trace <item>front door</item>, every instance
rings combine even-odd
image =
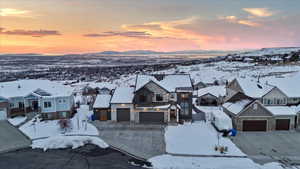
[[[104,121],[108,120],[107,116],[107,112],[101,112],[100,115],[100,121]]]
[[[38,109],[38,101],[32,101],[32,107],[34,111],[37,111]]]

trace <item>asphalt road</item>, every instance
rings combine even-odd
[[[262,164],[270,162],[281,162],[287,164],[296,165],[300,165],[300,132],[292,131],[275,131],[273,132],[239,132],[238,136],[233,138],[233,142],[250,158],[257,162]]]
[[[77,149],[49,150],[44,152],[40,149],[35,149],[33,150],[29,148],[24,149],[12,152],[0,154],[0,169],[141,169],[141,167],[132,165],[128,162],[132,160],[132,158],[109,148],[107,149],[102,149],[96,146],[92,145],[87,145]]]
[[[6,121],[0,121],[0,153],[3,152],[5,152],[28,147],[31,145],[31,141],[23,134],[16,128],[14,127]],[[1,167],[0,169],[2,169]]]

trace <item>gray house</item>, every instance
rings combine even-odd
[[[165,122],[163,123],[172,122],[177,122],[181,120],[191,120],[192,116],[192,91],[193,93],[192,82],[189,74],[155,74],[153,75],[138,75],[136,81],[133,103],[136,111],[137,111],[139,119],[138,121],[142,123]]]
[[[188,74],[157,74],[153,75],[137,75],[134,87],[122,87],[116,88],[111,100],[111,121],[122,122],[147,123],[175,123],[180,121],[192,119],[192,97],[193,91],[191,79]]]
[[[284,130],[290,130],[295,128],[297,123],[297,118],[296,113],[293,108],[286,106],[265,106],[258,100],[248,96],[243,93],[238,92],[229,99],[223,105],[223,109],[225,113],[229,115],[232,119],[234,128],[241,131],[261,131]]]

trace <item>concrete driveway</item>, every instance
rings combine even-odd
[[[31,145],[31,141],[16,128],[14,127],[6,121],[0,121],[0,153],[5,152],[11,151],[22,148],[28,147]]]
[[[233,138],[232,141],[246,154],[252,159],[257,162],[263,164],[268,162],[272,162],[279,161],[285,164],[295,164],[300,165],[300,133],[295,131],[275,131],[273,132],[242,132],[238,134],[238,136]]]
[[[144,125],[140,124],[116,123],[105,122],[95,121],[93,123],[99,131],[100,137],[106,142],[112,146],[131,154],[137,157],[144,159],[148,159],[155,156],[165,154],[166,148],[165,149],[164,132],[164,126],[160,125],[152,125],[148,124]]]

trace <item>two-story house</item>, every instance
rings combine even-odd
[[[289,102],[290,98],[282,89],[279,84],[271,83],[266,81],[262,82],[256,80],[245,78],[241,78],[232,80],[226,87],[226,103],[223,104],[224,109],[233,119],[234,124],[239,130],[246,131],[258,131],[281,130],[288,130],[293,129],[297,127],[297,112],[293,108],[289,106]],[[242,105],[239,103],[246,103],[242,100],[245,100],[243,94],[255,101],[249,103],[249,104]],[[238,112],[237,109],[232,109],[232,107],[239,107]]]
[[[130,121],[136,123],[163,123],[178,122],[181,120],[191,120],[192,116],[192,94],[193,90],[190,76],[187,74],[157,74],[153,75],[137,75],[134,87],[122,87],[116,88],[111,100],[111,120],[119,122],[126,121]]]
[[[73,89],[70,87],[61,84],[57,82],[53,82],[46,80],[18,80],[20,81],[6,82],[0,83],[0,101],[0,111],[5,112],[7,117],[12,117],[21,115],[32,114],[41,114],[41,117],[45,119],[50,119],[67,118],[71,116],[73,112],[74,102]]]

